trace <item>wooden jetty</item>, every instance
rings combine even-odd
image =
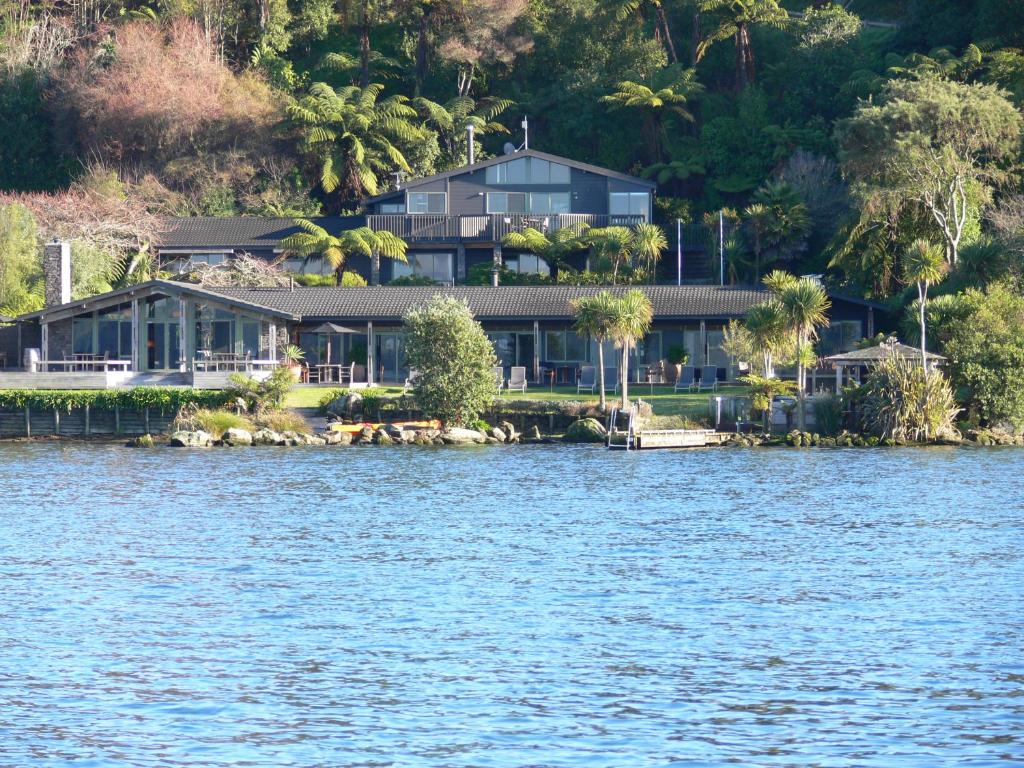
[[[732,434],[708,429],[670,429],[665,430],[611,431],[608,437],[608,449],[639,450],[665,448],[688,448],[714,446],[724,444]]]

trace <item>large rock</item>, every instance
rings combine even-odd
[[[144,434],[131,439],[127,444],[128,447],[138,447],[143,448],[154,447],[155,443],[153,437],[149,434]]]
[[[349,432],[337,431],[332,430],[324,433],[324,438],[327,445],[350,445],[352,442],[352,434]]]
[[[394,443],[394,440],[385,428],[378,428],[373,434],[372,441],[374,444],[381,445],[390,445]]]
[[[371,443],[373,439],[374,431],[371,427],[363,427],[360,431],[354,434],[352,444],[364,444]]]
[[[256,431],[252,436],[252,441],[254,445],[267,446],[271,446],[284,445],[284,439],[281,434],[273,430],[264,428]]]
[[[585,418],[576,421],[571,424],[564,435],[564,440],[568,442],[583,443],[600,443],[605,442],[607,435],[607,431],[603,425],[597,420],[593,418]]]
[[[176,447],[207,447],[212,445],[212,439],[209,434],[201,430],[195,431],[178,431],[172,434],[168,445]]]
[[[500,442],[505,442],[507,439],[507,435],[501,428],[497,427],[491,427],[488,433],[489,437],[490,437]]]
[[[541,434],[539,429],[537,425],[533,425],[526,430],[526,435],[528,439],[533,440],[541,440]]]
[[[445,444],[452,444],[456,445],[463,444],[481,444],[486,442],[487,436],[480,432],[474,430],[456,427],[452,427],[441,434],[441,438]]]
[[[506,442],[514,442],[518,441],[519,437],[514,425],[508,421],[500,421],[497,426],[505,435]]]
[[[229,428],[222,436],[221,440],[225,445],[232,446],[251,446],[253,443],[253,436],[251,432],[247,430],[239,428]]]

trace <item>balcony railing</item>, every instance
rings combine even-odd
[[[632,227],[646,220],[645,216],[637,215],[582,214],[494,214],[455,216],[440,214],[382,214],[367,216],[369,227],[376,231],[387,231],[409,242],[500,242],[509,232],[518,232],[531,228],[547,233],[575,225],[582,224],[597,228],[612,226]]]

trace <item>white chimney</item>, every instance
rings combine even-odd
[[[468,137],[468,164],[470,165],[474,164],[475,156],[475,128],[474,124],[470,122],[466,126]]]
[[[71,256],[70,243],[55,239],[44,246],[43,268],[44,276],[44,301],[47,308],[68,303],[72,300],[71,289]]]

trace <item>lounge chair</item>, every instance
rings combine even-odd
[[[595,366],[589,365],[581,366],[581,373],[580,378],[577,383],[577,394],[585,390],[593,394],[595,388],[597,383],[596,378],[596,370]]]
[[[507,387],[508,391],[519,391],[525,394],[527,386],[526,375],[526,368],[523,366],[512,366],[510,370],[510,376]]]
[[[684,389],[691,392],[696,386],[695,375],[695,367],[687,365],[682,367],[678,377],[675,382],[673,391],[678,392]]]
[[[717,391],[718,379],[718,370],[717,366],[711,365],[704,365],[701,370],[701,376],[698,391],[710,390]]]
[[[494,366],[492,370],[494,375],[497,388],[500,393],[504,386],[504,370],[502,366]]]

